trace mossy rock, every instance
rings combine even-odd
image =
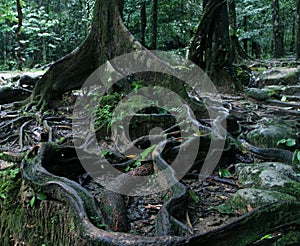
[[[248,133],[247,135],[247,139],[249,143],[257,147],[264,148],[271,148],[286,147],[284,146],[278,146],[277,144],[279,140],[283,139],[294,138],[296,137],[296,133],[297,131],[293,125],[286,122],[280,121],[262,120],[255,126],[256,128]]]
[[[276,191],[272,191],[259,189],[251,188],[244,188],[246,189],[241,189],[237,191],[233,197],[229,202],[230,203],[232,208],[239,210],[243,210],[247,211],[247,205],[249,205],[253,208],[256,208],[265,205],[270,204],[281,201],[294,201],[298,200],[294,197],[290,195]]]
[[[263,89],[253,88],[247,88],[245,92],[245,95],[251,98],[261,101],[263,101],[269,98],[268,91]]]
[[[298,68],[297,68],[296,68],[276,67],[262,72],[262,73],[258,75],[258,77],[262,84],[267,85],[296,85],[299,81],[299,76],[300,72]]]
[[[295,85],[297,86],[289,86],[284,89],[283,92],[284,96],[285,95],[300,96],[300,85]]]
[[[237,170],[239,181],[243,187],[261,189],[273,191],[277,191],[283,193],[293,196],[299,200],[300,200],[300,188],[299,177],[295,171],[293,171],[292,167],[288,165],[281,163],[273,163],[269,162],[255,165],[245,165],[239,164]]]
[[[300,182],[300,178],[293,168],[293,166],[284,163],[278,162],[265,162],[257,164],[240,163],[236,164],[235,168],[236,172],[240,176],[239,180],[241,183],[245,179],[245,175],[250,172],[251,173],[261,173],[262,170],[274,170],[291,179],[295,181]],[[241,176],[242,173],[243,176]]]

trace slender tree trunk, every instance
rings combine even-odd
[[[300,60],[300,1],[298,1],[297,4],[297,37],[296,52],[296,59],[299,60]]]
[[[229,32],[229,27],[227,1],[221,0],[207,0],[203,2],[204,4],[204,8],[203,15],[195,35],[192,40],[189,51],[189,58],[197,64],[201,66],[216,85],[224,90],[229,91],[232,83],[232,70],[233,54]]]
[[[152,40],[151,47],[154,51],[157,47],[157,30],[158,22],[157,24],[158,20],[158,0],[153,0],[152,18]]]
[[[284,55],[283,36],[283,28],[280,17],[279,8],[279,0],[274,0],[272,1],[273,17],[273,38],[274,46],[273,44],[274,50],[274,56],[275,58],[279,58],[283,56]]]
[[[141,17],[141,42],[144,47],[145,45],[145,33],[147,24],[146,7],[146,1],[143,1],[141,7],[141,13],[140,11]]]
[[[16,52],[16,57],[18,64],[18,69],[21,70],[22,70],[23,60],[22,55],[23,45],[20,39],[20,34],[22,26],[23,21],[23,17],[22,8],[20,0],[18,0],[16,1],[17,5],[18,20],[18,24],[17,28],[15,32],[16,36],[16,40],[19,46]]]
[[[247,59],[249,58],[246,53],[240,45],[237,34],[237,28],[236,17],[237,19],[236,12],[236,7],[235,0],[231,0],[230,2],[229,0],[229,19],[230,27],[231,31],[230,34],[232,45],[233,50],[234,54],[234,62],[238,63],[239,62],[242,60]]]
[[[243,41],[243,48],[245,51],[247,55],[248,53],[248,40],[249,39],[245,38],[241,41]],[[247,31],[247,16],[244,16],[243,19],[243,26],[246,33]]]
[[[261,48],[259,43],[253,40],[252,41],[252,56],[258,59],[261,58]]]
[[[290,52],[293,53],[295,49],[295,37],[296,29],[295,31],[296,27],[295,22],[296,22],[295,17],[293,14],[292,30],[290,48]]]
[[[119,0],[96,0],[93,15],[93,19],[91,27],[91,31],[87,38],[82,45],[66,56],[54,63],[39,81],[36,85],[32,94],[31,100],[38,103],[38,107],[44,108],[50,105],[53,101],[61,96],[65,92],[72,90],[81,88],[84,82],[93,71],[108,60],[120,55],[125,54],[134,50],[143,48],[134,38],[125,27],[123,24],[120,13],[120,8],[121,4]]]
[[[85,2],[86,14],[86,19],[89,20],[90,14],[90,5],[88,1]],[[86,24],[86,37],[87,37],[89,33],[89,29],[90,25],[89,26],[89,21],[87,21]]]

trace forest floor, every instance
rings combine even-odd
[[[235,211],[235,213],[219,213],[216,208],[232,197],[241,186],[234,174],[236,163],[242,162],[251,163],[259,163],[265,161],[250,153],[246,153],[239,156],[235,159],[222,164],[226,168],[232,173],[232,177],[222,177],[222,173],[217,170],[209,177],[204,181],[200,181],[196,178],[183,178],[183,182],[193,191],[194,195],[189,197],[189,207],[186,215],[186,219],[191,234],[203,233],[228,224],[242,215],[243,211]],[[250,129],[255,125],[258,120],[265,118],[269,119],[280,118],[286,121],[295,120],[299,122],[299,101],[285,103],[277,96],[276,100],[259,100],[252,98],[243,92],[232,94],[222,94],[223,104],[238,117],[243,131],[242,138],[245,138]],[[161,192],[161,193],[144,197],[131,197],[126,200],[127,215],[131,224],[131,233],[140,235],[155,236],[155,219],[159,210],[163,205],[165,199],[168,195],[168,192]],[[0,113],[1,118],[0,127],[6,124],[10,124],[14,125],[13,120],[22,117],[24,118],[31,116],[41,121],[48,122],[52,130],[52,141],[61,144],[72,144],[71,138],[72,134],[72,104],[64,105],[54,110],[41,115],[36,114],[32,115],[16,111],[8,111],[1,108]],[[26,119],[18,123],[21,127],[21,131],[16,133],[2,132],[2,136],[0,142],[1,149],[13,150],[17,153],[23,153],[29,149],[43,141],[43,130],[40,125],[33,121],[28,122]],[[0,170],[6,167],[12,162],[0,160]],[[91,183],[85,186],[92,193],[96,194],[97,191]],[[9,73],[0,73],[0,76],[6,79]],[[73,97],[65,98],[65,102],[73,102]],[[31,75],[39,75],[43,72],[36,72]],[[252,207],[248,205],[248,212],[252,211]],[[296,110],[292,105],[296,104]]]

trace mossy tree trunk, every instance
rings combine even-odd
[[[120,55],[130,52],[136,49],[141,49],[141,45],[135,41],[133,37],[123,24],[120,12],[123,6],[123,0],[96,0],[94,8],[91,32],[81,46],[77,48],[72,52],[54,63],[38,82],[35,87],[30,101],[38,102],[38,107],[44,108],[60,97],[64,93],[71,90],[78,89],[82,86],[84,82],[93,71],[108,60]]]
[[[216,86],[225,90],[229,90],[232,82],[232,73],[233,51],[230,39],[229,30],[229,19],[227,5],[227,1],[221,0],[208,0],[203,2],[204,12],[196,33],[192,41],[189,52],[189,58],[205,70],[205,71],[215,84]]]

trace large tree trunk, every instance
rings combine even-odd
[[[44,108],[58,98],[65,92],[80,88],[91,73],[97,68],[108,60],[120,55],[142,48],[140,44],[134,40],[134,38],[124,26],[121,19],[120,10],[122,7],[122,1],[118,0],[97,0],[94,8],[92,25],[90,34],[82,44],[82,45],[66,56],[54,63],[36,85],[31,98],[33,102],[38,102],[38,107]]]
[[[196,33],[192,41],[189,52],[189,58],[205,70],[205,71],[215,84],[216,86],[225,90],[229,90],[232,83],[232,77],[231,70],[233,59],[233,52],[230,40],[229,31],[229,20],[227,6],[227,2],[222,0],[209,0],[203,2],[204,6],[204,12]]]
[[[280,19],[279,6],[279,0],[274,0],[272,1],[273,17],[273,28],[274,46],[274,56],[275,58],[279,58],[283,56],[284,52],[283,39],[283,29],[282,24]]]

